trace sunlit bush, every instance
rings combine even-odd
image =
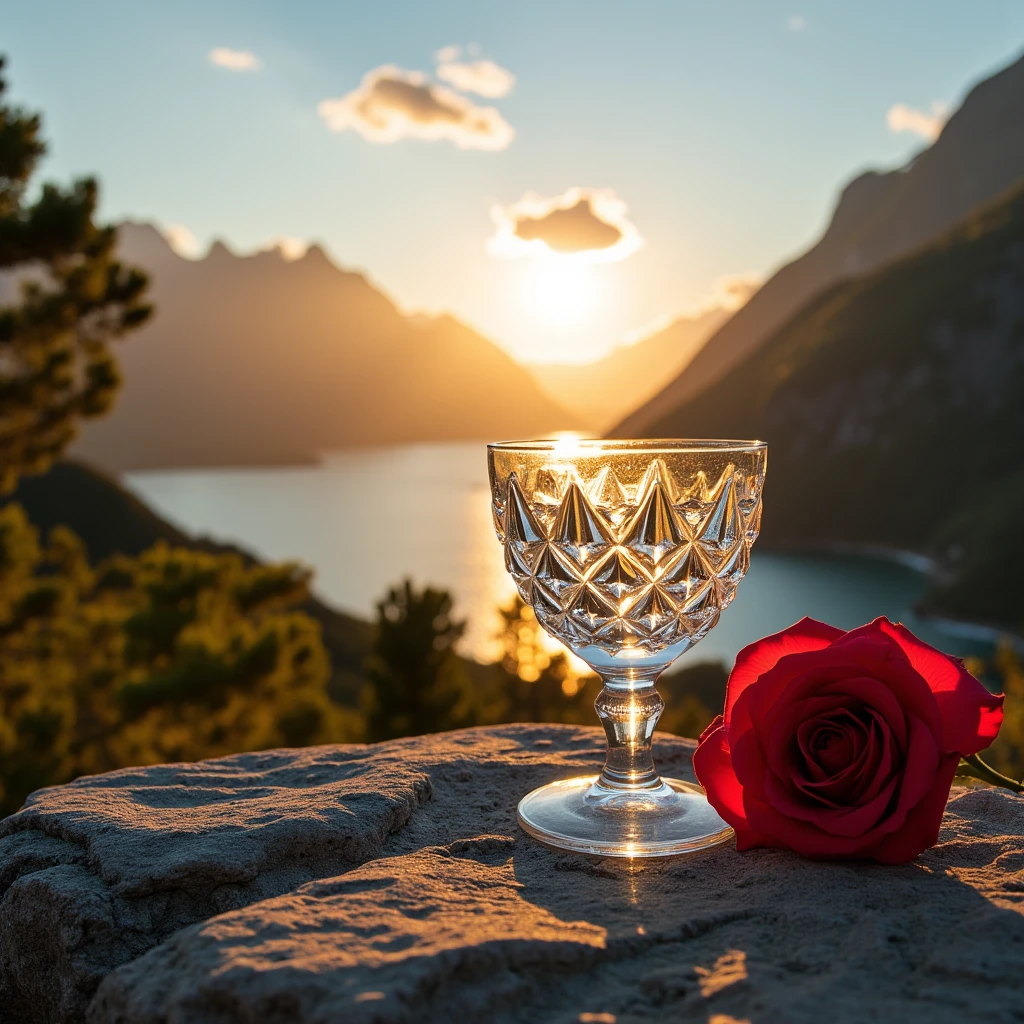
[[[245,750],[362,737],[358,715],[331,705],[326,690],[329,667],[316,622],[291,608],[306,596],[307,572],[294,565],[246,566],[239,556],[170,548],[162,543],[135,558],[117,556],[93,567],[71,531],[55,529],[44,544],[17,504],[0,508],[0,813],[13,812],[33,788],[126,765],[196,759]]]
[[[1002,644],[990,663],[980,662],[967,666],[977,673],[989,679],[991,684],[1005,693],[1004,720],[995,743],[982,754],[984,761],[1003,774],[1017,780],[1024,780],[1024,665],[1018,652],[1010,644]]]

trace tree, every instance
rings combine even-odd
[[[600,680],[581,662],[571,657],[567,650],[548,638],[531,607],[516,596],[511,604],[501,609],[502,625],[497,638],[503,650],[498,692],[485,713],[488,722],[552,722],[591,725],[597,724],[593,704],[601,688]]]
[[[291,609],[307,596],[308,574],[293,564],[246,566],[238,555],[206,553],[159,544],[137,557],[115,556],[92,568],[73,533],[57,527],[44,545],[19,505],[0,508],[0,815],[14,811],[32,789],[125,765],[196,759],[246,750],[362,738],[359,715],[343,712],[327,698],[328,662],[315,621]]]
[[[116,556],[91,566],[80,541],[70,530],[57,526],[44,542],[18,504],[0,506],[0,815],[14,811],[32,789],[124,765],[195,759],[251,749],[362,738],[358,713],[344,713],[327,698],[329,665],[317,622],[293,608],[307,597],[308,572],[293,564],[251,565],[236,555],[157,545],[135,557]],[[40,136],[40,118],[0,102],[0,275],[4,291],[20,293],[20,303],[0,306],[0,495],[11,492],[21,474],[45,471],[73,438],[80,420],[106,412],[120,383],[111,343],[147,319],[144,274],[121,265],[114,256],[115,229],[95,225],[97,183],[87,178],[66,189],[44,184],[33,202],[26,202],[30,181],[45,148]],[[6,87],[0,73],[0,101]]]
[[[371,685],[366,689],[365,700],[368,740],[374,741],[438,731],[475,724],[474,695],[471,682],[464,663],[454,651],[466,625],[452,618],[452,598],[447,592],[428,587],[420,591],[407,579],[399,587],[391,589],[377,607],[378,614],[371,656],[367,662],[367,674]]]
[[[33,202],[26,201],[29,184],[46,147],[41,138],[41,117],[1,102],[7,86],[0,57],[0,270],[21,292],[20,304],[0,306],[0,494],[11,492],[20,474],[43,472],[74,438],[78,421],[104,413],[109,407],[120,383],[110,342],[143,323],[151,312],[143,300],[147,280],[141,272],[124,266],[115,259],[116,230],[93,222],[99,193],[94,179],[80,179],[67,188],[45,183]]]

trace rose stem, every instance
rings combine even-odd
[[[996,786],[1006,788],[1016,793],[1024,793],[1024,782],[1018,782],[998,772],[983,761],[976,753],[962,758],[957,770],[957,775],[963,777],[972,777]]]

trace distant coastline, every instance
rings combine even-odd
[[[213,471],[222,472],[306,468],[328,464],[334,456],[364,452],[369,453],[397,448],[441,446],[455,444],[479,444],[482,458],[487,443],[494,441],[493,437],[479,439],[451,438],[435,438],[402,442],[389,441],[371,442],[361,441],[348,445],[340,444],[324,450],[291,454],[273,458],[234,458],[227,460],[193,461],[188,464],[167,463],[130,465],[114,468],[103,465],[100,461],[77,453],[73,449],[70,457],[91,465],[106,473],[112,473],[120,479],[126,474],[181,473]]]
[[[832,542],[769,544],[766,549],[788,554],[832,555],[873,558],[898,564],[933,580],[941,576],[941,565],[934,557],[915,551],[882,544],[845,542]],[[927,605],[919,602],[914,609],[916,613],[930,620],[950,634],[995,645],[1006,640],[1017,650],[1024,651],[1024,636],[1006,627],[988,623],[956,618],[934,611]]]
[[[780,542],[765,544],[762,549],[789,555],[828,555],[875,559],[903,566],[932,581],[940,580],[943,568],[937,559],[921,552],[884,544],[835,541],[817,541],[812,543]],[[359,444],[343,446],[293,459],[242,462],[234,461],[229,464],[210,463],[201,465],[135,468],[125,471],[131,474],[190,472],[200,473],[308,468],[328,464],[333,456],[405,447],[388,442],[377,444]],[[1006,627],[982,621],[959,619],[934,610],[924,603],[918,602],[914,608],[915,613],[933,622],[947,633],[994,646],[1006,640],[1017,650],[1024,650],[1024,636]],[[430,447],[454,443],[442,441],[423,441],[412,445]],[[479,443],[482,447],[487,442],[480,439]]]
[[[384,587],[407,575],[443,585],[459,595],[459,607],[470,623],[470,648],[488,651],[496,623],[487,609],[497,605],[489,508],[475,499],[454,518],[464,526],[454,533],[439,524],[451,517],[439,515],[430,542],[403,527],[400,543],[390,543],[363,565],[364,552],[343,543],[346,536],[369,537],[385,525],[349,495],[378,489],[385,519],[404,488],[398,484],[415,468],[415,488],[428,506],[447,510],[453,486],[461,503],[486,484],[480,442],[423,442],[413,445],[361,445],[324,451],[303,466],[230,466],[132,473],[139,496],[192,533],[229,538],[269,558],[297,557],[318,569],[318,591],[327,602],[365,620],[372,617],[375,601]],[[815,608],[819,617],[853,626],[882,612],[904,621],[927,642],[956,653],[989,657],[1003,635],[1024,646],[1021,638],[991,622],[958,619],[938,608],[924,592],[943,580],[945,566],[921,552],[882,544],[818,543],[775,543],[767,536],[758,547],[809,562],[850,559],[850,580],[839,563],[831,573],[836,594],[850,593],[850,599],[789,601],[795,619]],[[757,630],[736,638],[739,646],[788,624],[769,615],[751,614]],[[302,528],[285,542],[280,525],[296,514]],[[883,591],[865,601],[864,573],[874,576]],[[887,601],[890,586],[907,594],[897,605]],[[181,491],[173,478],[180,473],[190,477]],[[770,588],[758,599],[774,604]],[[818,570],[811,570],[808,580],[816,579]]]

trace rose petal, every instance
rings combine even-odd
[[[749,789],[760,798],[763,794],[764,780],[767,773],[765,758],[756,735],[751,729],[736,736],[730,734],[729,739],[733,768],[736,776],[742,786]]]
[[[781,778],[778,768],[779,752],[786,744],[786,736],[793,718],[808,701],[795,705],[776,725],[768,758],[769,764],[773,769],[764,776],[763,794],[768,803],[784,815],[814,824],[825,832],[855,838],[870,830],[882,820],[899,783],[899,778],[890,779],[863,800],[849,801],[849,797],[856,784],[861,766],[857,761],[821,784],[801,786],[798,778]],[[834,723],[841,713],[806,721],[805,726],[818,727],[830,720]],[[851,721],[854,717],[846,712]]]
[[[852,724],[848,727],[851,733],[858,736],[855,753],[846,767],[829,777],[808,779],[794,775],[793,780],[799,790],[811,799],[821,801],[824,805],[835,808],[856,806],[865,802],[876,794],[862,795],[866,787],[863,783],[863,777],[874,778],[874,773],[877,769],[879,743],[871,730],[867,729],[855,716],[847,712]],[[872,729],[878,729],[872,718]]]
[[[904,711],[917,715],[928,724],[938,739],[943,724],[934,696],[923,678],[915,672],[899,645],[879,630],[867,635],[863,626],[855,643],[844,639],[825,650],[786,657],[755,686],[747,688],[736,703],[734,722],[741,727],[748,723],[756,730],[765,746],[778,717],[800,697],[813,694],[840,693],[851,689],[866,696],[873,691],[872,702],[885,714],[900,743],[906,742],[901,719]],[[863,678],[866,673],[892,693],[888,699],[883,688],[866,681],[855,685],[850,680]],[[795,672],[798,665],[804,670]]]
[[[724,724],[724,719],[722,715],[717,715],[701,734],[698,743],[702,742],[705,738],[715,731]]]
[[[850,725],[829,722],[820,724],[812,739],[812,748],[819,764],[831,777],[849,768],[854,760],[858,747],[855,741],[850,735]]]
[[[904,809],[908,811],[920,801],[929,790],[941,757],[938,742],[926,725],[915,716],[908,714],[907,719],[909,738],[907,753],[901,776],[901,783],[899,800],[895,814]]]
[[[764,741],[770,735],[777,717],[791,706],[798,698],[819,696],[827,685],[852,675],[862,674],[863,670],[856,665],[846,664],[832,655],[829,649],[786,655],[754,685],[746,688],[734,703],[731,717],[726,719],[732,736],[738,730],[755,728]]]
[[[876,797],[861,806],[829,808],[807,804],[795,798],[781,785],[773,774],[769,774],[765,781],[765,797],[777,811],[789,818],[807,822],[827,833],[854,839],[861,838],[881,822],[891,801],[899,780],[894,778]]]
[[[902,770],[895,777],[899,783],[895,805],[884,821],[880,821],[873,834],[877,837],[895,832],[904,826],[907,817],[916,805],[928,792],[941,758],[937,741],[927,726],[913,715],[907,715],[909,739],[906,760]]]
[[[826,782],[836,773],[829,775],[818,762],[811,744],[812,736],[818,724],[816,718],[809,718],[797,725],[796,742],[806,768],[806,773],[809,782],[819,783]],[[856,718],[849,711],[845,695],[836,695],[831,697],[817,698],[823,702],[832,704],[836,711],[844,710],[852,719]],[[855,735],[852,740],[854,748],[848,763],[852,764],[859,759],[866,741],[866,733],[861,729],[859,737]],[[773,738],[778,731],[778,726],[773,733]]]
[[[894,637],[881,628],[881,619],[876,619],[866,625],[851,631],[835,645],[837,655],[845,659],[855,649],[860,657],[868,649],[865,645],[874,644],[876,663],[870,675],[888,683],[893,690],[904,710],[917,714],[932,730],[937,739],[941,736],[942,721],[935,695],[925,678],[913,665],[903,648]]]
[[[842,709],[844,699],[841,695],[821,698],[810,698],[794,703],[778,721],[768,740],[765,756],[769,768],[782,779],[789,777],[796,766],[793,759],[795,753],[803,753],[799,747],[799,739],[800,729],[826,715]],[[808,769],[817,767],[809,763]]]
[[[875,620],[879,628],[898,643],[915,669],[926,681],[935,696],[942,720],[942,751],[967,755],[976,753],[991,744],[997,735],[1003,719],[1003,695],[992,694],[956,660],[920,640],[902,625],[881,617]]]
[[[698,747],[693,756],[693,768],[698,780],[705,790],[710,803],[726,822],[733,827],[739,837],[741,832],[750,832],[745,813],[741,786],[734,771],[724,721],[719,717],[717,727],[712,726],[703,733]]]
[[[728,680],[725,704],[725,719],[730,719],[733,706],[745,689],[775,666],[783,656],[822,649],[843,636],[844,631],[813,619],[806,617],[787,629],[759,640],[740,651]]]
[[[868,733],[868,747],[861,765],[851,798],[858,802],[871,799],[889,782],[891,777],[902,767],[903,759],[902,753],[894,750],[892,733],[887,723],[874,708],[866,708],[867,714],[873,718]]]
[[[843,695],[861,702],[864,707],[876,710],[882,717],[894,735],[897,744],[901,749],[905,749],[907,734],[904,709],[896,695],[886,681],[876,678],[857,676],[826,685],[822,690],[823,695]]]
[[[751,834],[759,837],[759,841],[751,842],[745,849],[755,846],[775,846],[791,849],[805,857],[826,859],[854,857],[860,856],[866,845],[861,838],[851,838],[828,833],[807,822],[785,816],[767,804],[744,791],[744,805],[746,817]]]
[[[752,830],[772,837],[772,845],[785,845],[808,857],[851,857],[874,856],[873,851],[885,841],[885,837],[899,831],[916,805],[928,791],[928,785],[935,776],[939,763],[937,743],[926,725],[914,716],[908,716],[909,734],[908,767],[911,771],[895,775],[875,799],[880,802],[886,797],[886,807],[896,797],[896,806],[892,812],[878,819],[874,827],[868,826],[858,835],[844,835],[871,815],[866,811],[862,817],[843,819],[836,812],[822,811],[818,823],[808,819],[807,808],[789,804],[785,793],[777,791],[770,775],[766,778],[761,797],[744,793],[744,804]],[[872,801],[872,810],[878,805]]]
[[[901,828],[883,839],[871,852],[871,857],[884,864],[902,864],[910,861],[937,842],[944,811],[960,757],[959,753],[944,754],[933,778],[930,790],[909,812]]]
[[[876,690],[879,710],[883,711],[899,739],[902,732],[899,721],[904,710],[914,713],[930,726],[937,739],[941,733],[942,721],[935,699],[926,682],[914,669],[898,644],[878,629],[865,635],[863,626],[855,639],[839,641],[826,650],[782,658],[776,667],[765,675],[757,686],[748,688],[737,703],[734,714],[737,722],[742,725],[745,716],[763,739],[773,728],[775,718],[800,697],[835,692],[845,692],[847,680],[868,677],[884,684],[892,693],[894,700],[884,701],[881,691]]]

